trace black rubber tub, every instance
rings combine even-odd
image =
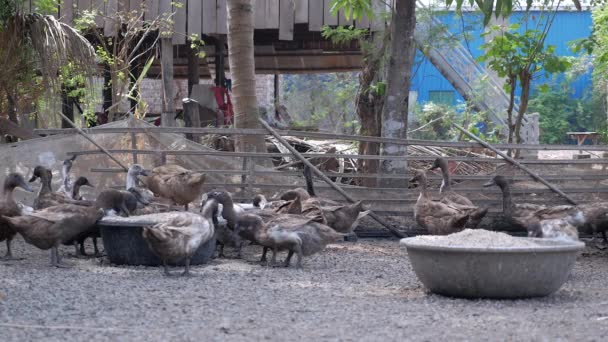
[[[115,217],[110,216],[102,219],[98,223],[103,241],[105,251],[111,263],[121,265],[136,265],[157,266],[162,265],[162,261],[151,251],[142,235],[143,226],[153,226],[156,222],[149,220],[136,221],[134,217],[127,218]],[[212,257],[216,247],[216,242],[214,238],[206,243],[201,245],[191,260],[191,265],[198,265],[207,263]],[[183,266],[183,260],[176,265]]]

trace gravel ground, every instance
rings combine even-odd
[[[249,340],[347,340],[366,341],[419,340],[519,340],[551,341],[562,340],[594,341],[605,340],[608,330],[608,254],[591,247],[580,257],[570,278],[560,291],[546,298],[526,300],[470,300],[446,298],[426,292],[414,275],[405,251],[396,240],[361,240],[357,243],[332,244],[322,253],[305,259],[304,270],[262,267],[255,263],[260,254],[260,249],[250,245],[245,251],[245,260],[227,259],[215,260],[209,265],[193,267],[195,276],[187,279],[162,277],[160,268],[140,267],[117,267],[101,263],[99,259],[64,259],[74,267],[67,269],[48,268],[49,252],[35,249],[19,238],[15,243],[15,254],[27,259],[0,263],[0,341],[126,340],[131,341],[194,340],[244,341]],[[72,252],[72,248],[62,247],[64,255]]]

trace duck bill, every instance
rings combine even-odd
[[[38,177],[36,175],[31,175],[33,176],[29,179],[28,183],[29,181],[30,183],[36,181]]]
[[[87,186],[91,188],[95,188],[96,187],[92,184],[87,182],[88,183],[83,184],[83,186]]]
[[[147,176],[151,175],[150,174],[150,171],[145,169],[143,169],[140,173],[140,175]]]
[[[33,192],[33,190],[29,185],[29,184],[22,180],[21,180],[18,185],[20,187],[26,191],[29,192]],[[31,183],[31,180],[30,181]]]

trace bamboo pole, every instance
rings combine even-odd
[[[506,154],[500,151],[481,139],[459,125],[453,122],[454,127],[455,127],[461,131],[470,138],[473,139],[485,147],[493,151],[499,155],[504,159],[522,170],[530,175],[534,179],[540,182],[559,195],[565,199],[571,204],[576,205],[577,203],[570,197],[562,191],[552,184],[547,181],[543,178],[527,167],[518,162]]]
[[[67,122],[81,135],[90,142],[97,147],[121,167],[126,171],[128,171],[128,167],[127,167],[117,159],[106,149],[100,145],[91,138],[80,128],[75,125],[75,123],[62,113],[58,112],[63,119]]]
[[[322,172],[319,170],[294,148],[280,135],[262,119],[260,117],[259,121],[263,127],[283,145],[298,159],[307,166],[320,178],[340,194],[347,200],[352,203],[356,202],[353,198],[340,187],[333,182]],[[403,233],[393,227],[371,210],[369,215],[391,232],[394,236],[401,238],[406,237]]]

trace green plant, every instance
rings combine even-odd
[[[544,44],[549,29],[553,21],[555,14],[546,17],[544,26],[542,30],[532,29],[527,29],[520,33],[520,24],[511,24],[507,30],[498,26],[494,26],[483,35],[496,34],[490,41],[480,47],[487,52],[477,59],[485,63],[501,77],[507,78],[505,89],[509,95],[509,107],[507,111],[507,122],[509,133],[508,142],[521,143],[520,131],[524,115],[527,111],[532,81],[535,76],[542,73],[546,75],[566,71],[572,62],[567,58],[555,55],[555,46]],[[513,112],[516,95],[516,90],[519,85],[519,107],[514,119]]]

